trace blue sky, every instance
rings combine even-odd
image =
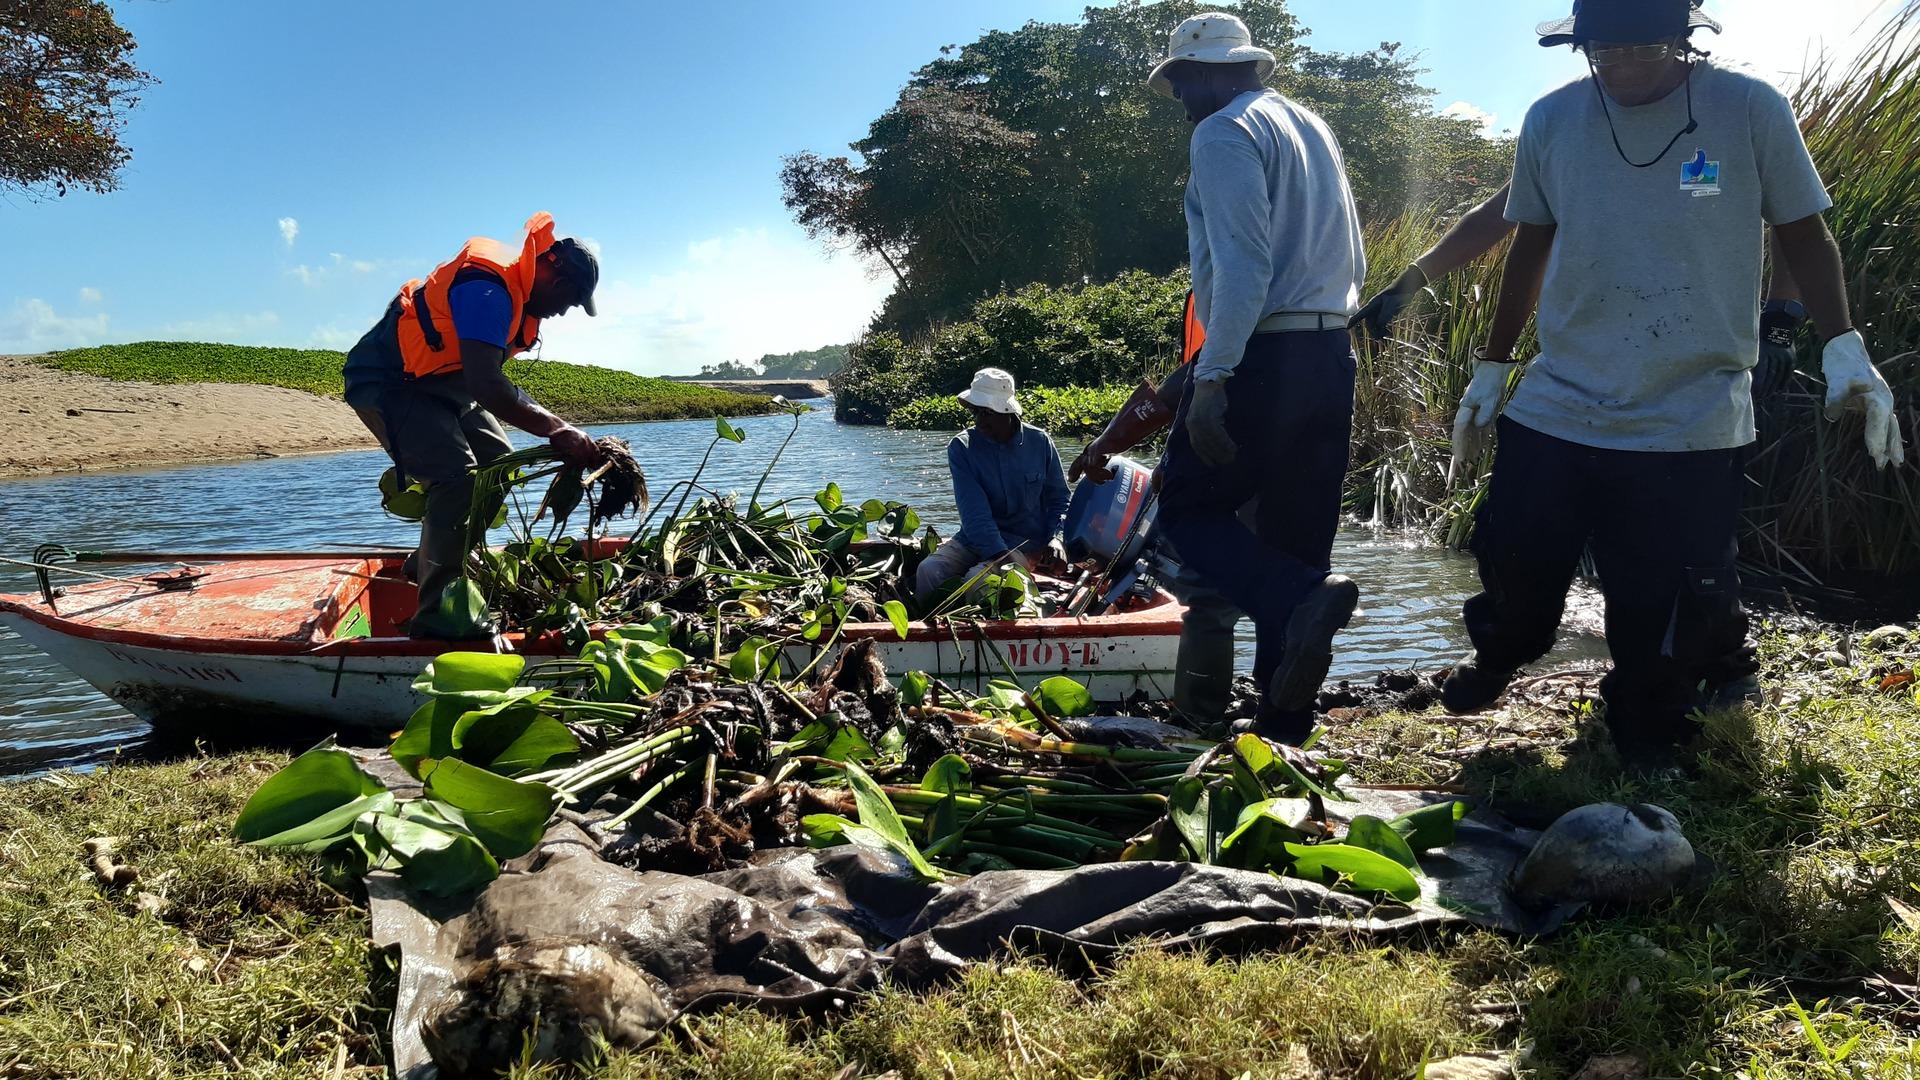
[[[887,284],[850,257],[829,255],[800,235],[779,203],[778,158],[796,150],[842,151],[891,100],[907,75],[945,44],[969,41],[985,30],[1077,17],[1080,0],[757,0],[727,5],[463,2],[292,4],[215,0],[130,1],[116,9],[141,44],[137,60],[159,78],[126,129],[135,156],[116,193],[0,204],[0,353],[152,338],[345,348],[372,323],[402,280],[423,274],[475,232],[509,239],[534,209],[553,210],[562,233],[588,237],[602,252],[601,318],[576,314],[549,324],[546,355],[652,373],[691,372],[701,364],[850,340],[885,293]],[[1579,71],[1570,53],[1534,47],[1529,28],[1565,8],[1559,0],[1293,0],[1316,48],[1356,50],[1394,39],[1422,56],[1436,106],[1486,118],[1491,131],[1513,126],[1535,94]],[[1708,0],[1731,28],[1718,49],[1767,71],[1793,70],[1813,44],[1842,48],[1882,0],[1829,0],[1810,11],[1798,0]],[[1170,113],[1169,139],[1184,134]]]

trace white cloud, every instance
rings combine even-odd
[[[163,340],[213,342],[231,344],[277,344],[280,317],[275,311],[264,311],[251,313],[216,313],[203,318],[180,321],[161,326],[156,336]]]
[[[289,248],[293,245],[299,231],[299,224],[296,218],[290,217],[283,217],[278,219],[278,227],[285,243]]]
[[[309,337],[309,347],[344,351],[356,343],[365,333],[368,327],[346,328],[336,323],[315,328]]]
[[[103,294],[99,289],[91,286],[82,286],[78,293],[80,300],[85,303],[100,303],[103,299]]]
[[[1497,114],[1483,109],[1463,100],[1453,102],[1441,110],[1441,115],[1471,121],[1478,125],[1480,135],[1484,138],[1494,138],[1501,133]]]
[[[382,268],[382,261],[351,258],[340,252],[330,252],[329,256],[330,262],[314,265],[302,263],[288,268],[287,274],[300,280],[302,284],[310,287],[322,285],[335,273],[362,275],[373,273]]]
[[[31,353],[98,344],[105,339],[108,329],[108,315],[103,312],[82,316],[61,316],[47,301],[37,298],[16,299],[10,312],[0,317],[0,352]]]
[[[1899,7],[1902,0],[1824,0],[1816,5],[1797,0],[1710,0],[1705,10],[1724,26],[1723,34],[1697,29],[1691,40],[1718,58],[1738,61],[1787,90],[1804,70],[1824,53],[1831,54],[1838,64],[1854,60]]]
[[[617,252],[602,258],[603,277],[594,297],[600,314],[592,319],[577,311],[545,324],[543,354],[552,359],[597,364],[651,374],[693,373],[703,365],[728,360],[752,361],[762,355],[854,340],[891,288],[891,280],[874,277],[856,258],[829,255],[791,228],[742,230],[689,243],[681,260],[648,273],[622,262]]]

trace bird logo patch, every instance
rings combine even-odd
[[[1695,156],[1682,163],[1680,189],[1690,193],[1694,198],[1721,195],[1719,180],[1720,162],[1708,160],[1705,149],[1696,149]]]

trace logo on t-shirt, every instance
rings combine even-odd
[[[1719,183],[1720,162],[1707,160],[1707,152],[1703,149],[1697,149],[1694,157],[1682,163],[1680,190],[1690,192],[1693,197],[1716,196],[1722,193]]]

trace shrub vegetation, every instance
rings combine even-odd
[[[910,343],[889,332],[872,333],[854,346],[848,363],[834,380],[837,418],[852,423],[886,423],[895,411],[923,397],[950,395],[966,387],[976,369],[992,366],[1009,371],[1021,387],[1132,386],[1141,379],[1168,370],[1177,358],[1179,328],[1187,281],[1185,271],[1163,276],[1130,270],[1108,282],[1064,289],[1035,285],[986,298],[973,306],[967,320],[948,324]]]
[[[214,382],[269,385],[336,397],[343,393],[343,352],[185,342],[140,342],[54,352],[34,359],[47,366],[118,380],[160,383]],[[718,415],[743,415],[768,411],[767,398],[672,382],[602,367],[545,360],[509,360],[505,371],[514,382],[556,413],[576,422],[636,421]]]
[[[1101,387],[1041,387],[1020,392],[1024,421],[1059,436],[1089,439],[1099,433],[1132,393],[1132,387],[1116,385]],[[938,431],[958,430],[970,426],[971,416],[966,406],[952,395],[941,395],[917,400],[895,411],[889,419],[890,426],[900,429]]]

